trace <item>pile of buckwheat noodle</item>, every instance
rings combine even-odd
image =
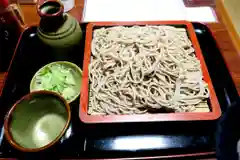
[[[136,114],[153,113],[163,109],[173,112],[190,112],[195,110],[198,104],[206,100],[209,96],[209,91],[207,85],[203,80],[200,62],[196,57],[191,42],[188,38],[186,29],[182,28],[176,28],[172,26],[152,26],[135,26],[127,27],[123,26],[95,29],[91,46],[92,57],[89,67],[89,77],[90,85],[88,114],[93,115],[99,114],[104,115],[110,115],[115,114],[119,115],[126,114]]]

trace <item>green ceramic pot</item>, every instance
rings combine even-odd
[[[41,40],[43,42],[54,49],[54,51],[59,52],[69,52],[69,49],[73,48],[74,46],[79,45],[80,41],[82,38],[82,31],[78,22],[75,18],[68,14],[63,12],[64,9],[62,4],[60,2],[56,1],[45,1],[42,5],[38,6],[38,13],[41,18],[40,24],[38,28],[37,33],[38,36]]]
[[[4,123],[5,136],[9,143],[14,147],[19,150],[26,152],[35,152],[43,150],[48,148],[58,142],[65,133],[69,125],[71,117],[70,111],[70,107],[66,101],[62,97],[57,94],[53,92],[47,91],[36,91],[38,92],[33,92],[23,97],[15,103],[6,116]]]

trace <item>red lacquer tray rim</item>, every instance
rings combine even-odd
[[[214,89],[212,83],[211,79],[198,42],[193,26],[190,22],[186,21],[138,21],[136,22],[95,22],[87,24],[86,34],[84,56],[83,69],[82,86],[80,98],[79,115],[81,121],[85,123],[109,123],[132,122],[146,122],[175,121],[187,121],[210,120],[214,120],[218,119],[221,115],[221,111],[219,103]],[[119,25],[178,25],[185,25],[197,57],[200,61],[204,79],[208,86],[210,93],[210,99],[209,97],[211,110],[210,112],[198,112],[176,113],[166,113],[154,114],[132,115],[109,115],[105,116],[101,115],[87,115],[88,101],[88,66],[90,61],[91,51],[91,43],[92,39],[93,29],[96,26],[102,27],[107,26],[117,26]]]
[[[23,29],[23,30],[20,35],[19,37],[15,48],[10,62],[7,70],[4,74],[4,76],[1,89],[0,90],[0,97],[2,94],[3,90],[5,86],[6,81],[7,81],[9,71],[10,71],[13,61],[17,51],[18,47],[19,46],[23,35],[26,30],[32,27],[33,26],[25,26]]]

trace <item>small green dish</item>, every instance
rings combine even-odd
[[[46,90],[55,92],[59,94],[64,98],[66,99],[68,103],[70,103],[74,101],[80,94],[81,87],[82,81],[82,70],[75,64],[70,62],[64,61],[57,61],[48,64],[39,69],[35,74],[32,79],[30,85],[30,92],[41,90]]]
[[[58,142],[65,133],[68,128],[70,123],[71,115],[70,107],[66,100],[59,95],[54,92],[46,91],[37,91],[26,95],[16,102],[7,114],[5,118],[4,125],[5,136],[8,141],[12,146],[21,151],[26,152],[35,152],[43,150],[48,148]]]

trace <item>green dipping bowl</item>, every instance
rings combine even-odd
[[[37,89],[36,86],[36,78],[41,72],[47,68],[50,68],[55,65],[60,65],[65,67],[71,69],[71,74],[73,77],[76,84],[74,88],[75,94],[71,99],[66,99],[65,96],[64,94],[60,92],[55,92],[57,93],[61,95],[61,96],[67,100],[68,103],[70,103],[77,99],[78,96],[79,98],[81,88],[82,80],[82,71],[76,64],[66,61],[57,61],[48,64],[39,69],[35,74],[32,79],[30,85],[30,92],[36,91],[40,89]],[[47,90],[49,89],[43,88],[41,90]],[[48,91],[52,91],[54,90],[50,90]]]
[[[53,92],[47,91],[37,91],[26,95],[16,102],[7,114],[5,118],[4,125],[5,136],[9,143],[15,148],[24,152],[35,152],[43,150],[48,148],[58,142],[65,133],[69,126],[70,121],[71,117],[70,107],[66,100],[59,95]]]

